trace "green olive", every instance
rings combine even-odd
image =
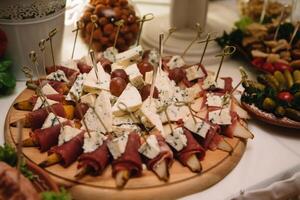
[[[293,73],[294,82],[296,83],[300,83],[300,70],[295,70]]]
[[[296,121],[300,121],[300,111],[299,111],[295,109],[290,108],[286,108],[286,116],[291,119]]]
[[[277,106],[275,110],[275,112],[274,112],[277,117],[284,117],[285,113],[285,111],[284,107],[280,106]]]
[[[287,83],[285,78],[282,72],[278,71],[275,71],[274,74],[274,76],[279,83],[279,85],[280,91],[286,89],[287,87]]]
[[[268,85],[276,90],[279,90],[280,89],[280,85],[278,81],[274,76],[270,74],[266,74],[265,77],[266,77],[267,83]]]
[[[286,78],[288,88],[291,88],[294,83],[294,81],[292,75],[290,71],[286,69],[284,72],[285,80]]]
[[[272,111],[276,108],[276,102],[272,99],[268,97],[266,97],[263,102],[262,106],[264,110],[271,112]]]

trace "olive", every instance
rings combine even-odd
[[[152,85],[148,84],[144,86],[140,89],[139,93],[140,91],[141,96],[143,101],[147,99],[148,98],[150,94],[151,86]],[[154,98],[158,98],[158,91],[156,87],[154,87],[154,91],[153,96]]]
[[[271,112],[272,111],[276,108],[276,102],[272,99],[268,97],[266,97],[263,102],[262,106],[264,110]]]
[[[112,95],[119,97],[122,93],[126,87],[127,85],[126,81],[123,79],[119,77],[114,77],[116,78],[112,78],[110,84],[110,91]]]
[[[288,88],[292,87],[292,86],[294,83],[292,75],[290,71],[289,70],[285,70],[284,72],[285,80],[286,78]]]
[[[147,72],[151,71],[153,70],[153,66],[147,61],[142,61],[138,63],[138,68],[141,74],[143,74],[144,77],[146,73]]]
[[[183,69],[179,68],[174,68],[176,69],[173,69],[169,71],[169,75],[168,75],[170,79],[176,81],[174,82],[178,83],[184,79],[185,73]]]
[[[278,90],[280,89],[280,85],[278,81],[274,76],[270,74],[266,74],[265,76],[268,84],[269,85],[275,89]]]
[[[274,114],[278,117],[284,117],[285,113],[285,110],[283,106],[280,106],[276,107]]]
[[[286,116],[291,119],[296,121],[300,121],[300,111],[290,108],[286,108]]]
[[[125,71],[124,69],[118,69],[114,70],[111,74],[111,78],[119,77],[126,81],[127,84],[129,81],[128,76]]]
[[[300,83],[300,70],[295,70],[293,73],[293,78],[295,83]]]
[[[287,88],[287,83],[285,78],[282,72],[278,71],[275,71],[274,74],[274,76],[279,83],[279,86],[280,90],[283,90]]]

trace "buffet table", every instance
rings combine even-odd
[[[246,151],[238,165],[220,182],[204,191],[199,193],[184,197],[183,199],[229,199],[244,191],[266,187],[272,183],[280,180],[287,179],[297,172],[300,172],[300,139],[299,130],[295,130],[271,126],[259,121],[252,119],[249,124],[249,128],[255,136],[254,140],[249,140],[247,146]],[[238,19],[236,4],[236,0],[226,0],[222,1],[211,1],[209,8],[209,16],[218,19],[223,19],[228,31],[230,30],[234,21]],[[167,0],[159,1],[149,1],[141,0],[136,2],[141,14],[152,12],[156,15],[169,13],[169,4]],[[6,114],[17,95],[25,88],[25,82],[18,81],[14,92],[7,96],[0,96],[0,126],[3,130]],[[246,64],[240,62],[227,59],[224,63],[221,73],[222,76],[231,76],[234,80],[234,85],[238,82],[239,76],[238,67]],[[71,48],[73,37],[71,33],[72,25],[66,25],[64,34],[62,59],[68,58],[70,51],[65,50]],[[85,48],[82,42],[77,48],[75,57],[84,54]],[[210,70],[215,70],[217,65],[211,66],[209,65],[206,67]],[[252,78],[255,72],[246,68]],[[0,144],[3,144],[4,140],[2,133],[0,136]],[[222,9],[222,12],[217,11]]]

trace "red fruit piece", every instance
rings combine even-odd
[[[278,96],[278,99],[289,103],[293,101],[294,97],[291,93],[287,91],[283,91],[283,92],[278,93],[277,98]]]
[[[265,62],[265,58],[254,58],[251,63],[252,63],[252,65],[260,69],[261,67],[262,69],[262,67]]]
[[[287,68],[287,70],[292,71],[292,69],[288,64],[276,62],[274,63],[273,64],[274,68],[275,66],[275,70],[280,70],[278,71],[284,72]]]

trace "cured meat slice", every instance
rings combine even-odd
[[[47,99],[53,100],[58,102],[62,102],[61,103],[65,100],[65,96],[61,94],[48,94],[50,95],[45,95]],[[38,96],[32,96],[28,101],[33,105],[35,104],[38,98]]]

